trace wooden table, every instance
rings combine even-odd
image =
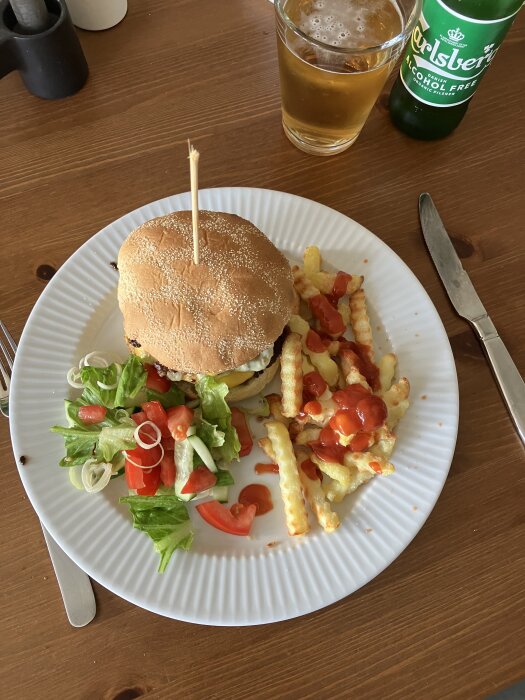
[[[423,529],[406,551],[381,575],[346,600],[308,616],[268,626],[248,628],[208,628],[165,619],[130,605],[95,583],[97,618],[83,630],[69,627],[36,516],[20,483],[11,451],[7,421],[0,422],[4,490],[0,518],[2,568],[0,648],[1,652],[0,697],[9,698],[127,700],[133,698],[481,698],[525,677],[525,620],[523,597],[525,574],[525,474],[522,448],[503,405],[479,345],[467,324],[454,313],[424,246],[417,217],[417,195],[423,190],[431,191],[475,285],[519,368],[525,370],[524,276],[525,86],[524,60],[525,12],[510,32],[460,128],[451,138],[431,144],[409,140],[390,125],[384,92],[355,146],[341,156],[320,160],[293,149],[281,130],[273,10],[264,0],[234,0],[220,4],[211,0],[131,0],[127,18],[110,32],[79,32],[92,74],[85,88],[69,100],[46,102],[28,95],[15,73],[0,82],[2,245],[0,316],[17,338],[48,277],[90,236],[121,215],[146,202],[188,189],[188,172],[183,160],[188,136],[202,153],[200,186],[254,186],[292,192],[333,207],[370,228],[401,256],[423,283],[443,319],[454,352],[460,385],[461,414],[456,454],[443,493]]]

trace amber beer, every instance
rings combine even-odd
[[[283,125],[286,135],[298,147],[306,152],[322,155],[337,153],[349,147],[357,138],[401,51],[409,31],[407,25],[417,18],[419,0],[404,3],[393,0],[275,0]]]

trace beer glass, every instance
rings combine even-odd
[[[275,8],[283,126],[286,135],[295,146],[308,153],[319,155],[332,155],[345,150],[355,141],[417,21],[421,8],[421,0],[274,0]]]

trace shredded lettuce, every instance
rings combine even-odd
[[[64,436],[66,455],[60,462],[60,466],[70,467],[82,464],[89,458],[96,457],[99,461],[110,462],[123,450],[133,449],[136,445],[133,435],[136,425],[132,419],[119,409],[108,409],[104,420],[97,424],[86,424],[78,418],[78,411],[81,406],[87,404],[84,395],[75,401],[65,401],[65,411],[69,427],[53,426],[50,431]]]
[[[218,427],[203,419],[201,417],[198,421],[196,431],[197,436],[200,437],[209,449],[223,446],[225,441],[225,433],[217,428]]]
[[[174,551],[178,548],[186,550],[190,549],[193,539],[193,531],[186,506],[175,495],[158,495],[154,496],[131,496],[119,498],[120,503],[128,503],[133,520],[133,526],[137,529],[143,531],[153,540],[155,550],[160,554],[159,573],[164,572]]]
[[[122,369],[115,396],[115,406],[119,406],[126,407],[135,405],[139,402],[133,401],[145,385],[147,373],[143,365],[137,356],[130,354]]]
[[[229,463],[235,459],[239,460],[240,443],[236,431],[231,422],[231,411],[225,399],[229,389],[225,383],[216,381],[212,376],[204,376],[199,378],[195,385],[201,404],[202,418],[210,424],[216,425],[218,429],[224,433],[224,443],[214,448],[217,458]]]
[[[180,388],[173,383],[168,391],[163,393],[157,391],[149,388],[145,389],[146,396],[145,401],[151,401],[155,400],[160,402],[165,409],[176,406],[185,404],[185,398],[184,394]]]

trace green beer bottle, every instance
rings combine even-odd
[[[399,75],[391,91],[389,104],[391,119],[399,129],[414,138],[431,140],[447,136],[456,128],[464,116],[473,95],[524,1],[522,0],[424,0],[421,16],[414,29],[402,62]]]

